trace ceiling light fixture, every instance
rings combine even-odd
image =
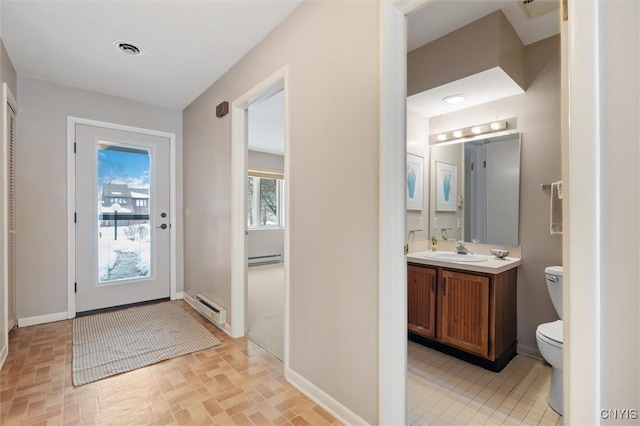
[[[131,42],[123,40],[117,40],[113,42],[113,46],[120,51],[125,54],[129,56],[141,56],[145,54],[145,50],[141,47]]]
[[[507,119],[494,122],[471,126],[455,130],[451,132],[445,132],[430,136],[431,143],[438,142],[445,142],[459,139],[468,138],[472,139],[478,136],[485,134],[498,132],[507,129],[509,125]]]
[[[507,125],[506,121],[498,121],[490,124],[491,131],[492,130],[496,131],[498,130],[502,130],[506,129]]]
[[[461,103],[467,100],[467,95],[461,94],[454,94],[456,95],[451,95],[444,98],[443,97],[443,102],[444,102],[451,105]]]

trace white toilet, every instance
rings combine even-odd
[[[537,327],[536,333],[537,345],[544,359],[553,367],[551,376],[550,393],[549,403],[552,409],[562,416],[563,412],[563,382],[562,378],[563,360],[563,337],[562,304],[563,270],[563,266],[552,266],[545,269],[546,282],[550,297],[560,320],[552,322],[541,324]]]

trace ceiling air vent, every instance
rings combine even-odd
[[[126,41],[122,40],[116,40],[113,44],[118,50],[127,55],[132,56],[140,56],[145,53],[144,49],[131,42]]]
[[[525,12],[530,19],[533,19],[539,17],[559,8],[560,4],[560,0],[525,0],[520,2],[523,7]]]

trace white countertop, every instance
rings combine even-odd
[[[507,257],[504,259],[498,259],[491,255],[485,255],[488,260],[479,262],[462,262],[450,260],[444,260],[429,258],[424,256],[432,251],[408,252],[407,259],[408,262],[440,267],[444,267],[475,272],[494,274],[498,274],[517,267],[521,265],[523,261],[519,258]]]

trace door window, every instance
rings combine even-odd
[[[151,239],[153,234],[150,228],[150,212],[151,190],[150,186],[151,154],[150,149],[142,149],[102,142],[98,142],[97,154],[98,158],[98,239],[99,243],[98,258],[98,283],[103,284],[117,281],[151,277]]]

